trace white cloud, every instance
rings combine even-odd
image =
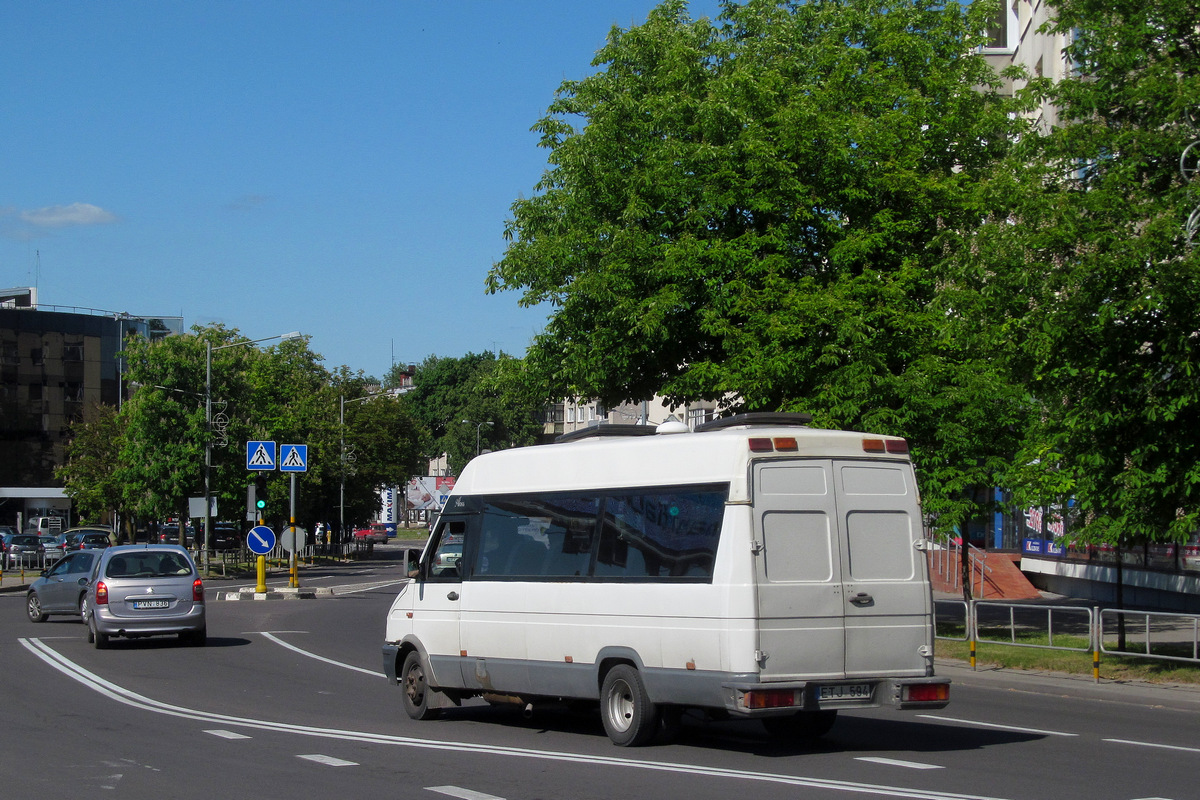
[[[93,204],[83,203],[75,203],[65,206],[53,206],[20,212],[20,217],[24,222],[41,227],[64,227],[106,224],[117,221],[117,216]]]

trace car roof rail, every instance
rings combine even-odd
[[[812,420],[811,414],[792,412],[749,412],[716,419],[696,426],[695,431],[700,432],[719,430],[744,426],[808,426]]]
[[[592,438],[643,436],[656,434],[656,427],[652,425],[605,423],[604,422],[557,436],[554,443],[562,443]]]

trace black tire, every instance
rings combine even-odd
[[[637,669],[627,664],[621,664],[612,668],[606,675],[602,685],[600,703],[601,716],[605,731],[613,743],[619,746],[640,746],[650,743],[659,732],[660,710],[650,700]]]
[[[773,717],[766,717],[761,720],[768,733],[774,736],[796,740],[815,740],[828,733],[835,723],[837,715],[837,710],[799,712],[791,716]]]
[[[412,650],[405,658],[401,674],[401,684],[404,708],[409,717],[416,720],[429,720],[438,718],[441,714],[441,708],[429,705],[430,695],[434,690],[428,685],[426,668],[418,652]]]
[[[94,644],[95,649],[100,650],[109,648],[110,639],[109,635],[99,632],[92,623],[89,627],[89,633],[88,637],[89,641]]]
[[[31,622],[38,623],[46,622],[48,616],[42,609],[39,598],[36,593],[31,591],[27,595],[27,615]]]
[[[86,625],[88,622],[89,606],[86,593],[81,594],[77,605],[81,620]]]

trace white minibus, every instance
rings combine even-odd
[[[932,606],[918,493],[905,439],[807,427],[807,414],[744,414],[700,425],[693,433],[677,422],[658,426],[599,425],[544,445],[495,452],[472,459],[458,479],[410,581],[404,584],[388,612],[382,658],[388,680],[399,685],[407,715],[426,720],[474,695],[496,702],[599,701],[605,731],[617,745],[639,745],[671,735],[683,710],[698,709],[713,717],[758,717],[773,735],[817,737],[831,728],[838,710],[888,705],[901,709],[936,709],[949,703],[949,680],[934,677]]]

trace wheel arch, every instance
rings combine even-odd
[[[609,671],[614,667],[620,664],[632,665],[640,674],[645,675],[645,666],[638,652],[632,648],[614,646],[601,649],[596,658],[596,668],[595,683],[597,692],[599,692]]]

